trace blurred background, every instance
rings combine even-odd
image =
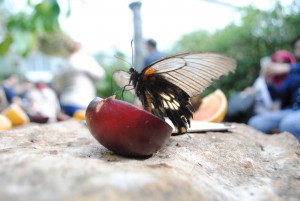
[[[0,0],[0,81],[8,74],[15,74],[22,80],[26,79],[35,82],[42,81],[51,85],[56,75],[60,73],[62,61],[66,59],[69,53],[66,45],[68,41],[73,40],[81,44],[89,54],[91,54],[105,71],[105,78],[96,83],[97,95],[103,97],[108,97],[118,90],[115,84],[112,84],[111,75],[115,69],[128,69],[137,62],[135,57],[142,57],[146,54],[142,48],[137,54],[136,47],[132,51],[131,40],[135,40],[136,28],[134,22],[139,24],[139,36],[143,41],[152,38],[157,42],[157,48],[166,55],[182,52],[193,51],[212,51],[231,56],[237,60],[238,67],[235,74],[222,78],[205,91],[205,95],[219,87],[228,96],[236,91],[240,91],[252,84],[259,74],[261,57],[270,55],[279,49],[291,50],[291,42],[299,33],[300,13],[300,2],[296,0],[246,0],[242,1],[234,0],[197,0],[173,1],[145,0],[138,2],[140,10],[136,13],[129,6],[133,1],[115,0],[106,1],[86,0]],[[129,97],[129,101],[134,100]]]

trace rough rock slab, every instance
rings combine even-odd
[[[212,132],[203,134],[192,134],[172,137],[164,148],[149,158],[145,159],[124,158],[114,154],[99,144],[92,136],[84,125],[74,121],[39,126],[35,125],[20,129],[0,133],[0,201],[36,200],[51,201],[59,200],[66,201],[120,200],[124,201],[131,200],[198,200],[238,200],[300,200],[300,150],[298,141],[291,135],[287,133],[270,136],[258,132],[244,125],[238,125],[229,133]]]

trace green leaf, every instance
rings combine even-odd
[[[48,32],[52,32],[58,29],[59,29],[59,24],[58,19],[60,12],[60,8],[56,0],[46,0],[38,4],[34,7],[34,10],[35,12],[33,16],[33,21],[36,25],[38,28],[37,30],[40,32],[44,32],[42,31]]]
[[[3,55],[9,50],[10,46],[12,43],[13,42],[11,36],[8,34],[7,34],[3,41],[0,43],[0,53],[1,57]]]
[[[34,45],[34,34],[30,32],[26,32],[18,31],[17,30],[12,33],[12,37],[15,45],[14,47],[16,51],[20,53],[22,56],[26,56],[30,51],[33,47]]]

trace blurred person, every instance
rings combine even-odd
[[[275,59],[268,56],[265,57],[261,58],[260,63],[260,71],[259,75],[254,82],[252,86],[246,88],[242,91],[232,95],[229,100],[228,109],[226,115],[226,121],[245,123],[254,115],[260,114],[274,110],[280,109],[281,100],[272,98],[267,85],[266,81],[264,77],[264,72],[268,65]]]
[[[47,122],[53,122],[57,121],[57,115],[60,111],[60,106],[57,95],[56,95],[55,91],[48,86],[45,82],[39,82],[35,84],[29,81],[26,81],[26,85],[27,91],[25,92],[24,99],[24,106],[26,111],[29,115],[32,121],[33,120],[34,121],[42,117],[47,119]]]
[[[275,129],[278,129],[280,132],[287,131],[291,133],[300,141],[300,126],[299,122],[300,116],[300,67],[296,65],[296,59],[287,51],[277,51],[272,57],[272,64],[268,65],[264,71],[264,75],[265,79],[268,84],[268,88],[272,97],[278,98],[282,101],[281,110],[273,111],[252,117],[248,122],[249,126],[253,127],[266,133],[270,132]],[[289,64],[281,65],[274,65],[275,62],[282,63],[287,63]],[[291,66],[287,72],[285,69],[285,65]]]
[[[145,68],[151,64],[152,63],[160,59],[165,56],[159,51],[158,51],[157,47],[157,43],[156,41],[152,39],[148,39],[146,42],[146,48],[147,54],[144,61],[144,68]]]
[[[8,104],[7,100],[6,95],[3,88],[1,86],[0,88],[0,112],[6,108]]]
[[[282,108],[284,108],[290,105],[290,97],[279,97],[273,94],[270,94],[266,81],[265,77],[264,76],[267,69],[271,62],[276,63],[280,63],[295,64],[296,62],[295,58],[294,57],[289,51],[285,50],[279,50],[274,53],[269,61],[265,60],[261,70],[259,78],[258,78],[254,84],[254,87],[257,94],[256,95],[256,101],[261,98],[263,104],[263,108],[259,108],[259,103],[256,107],[256,114],[257,114],[274,110],[278,110]],[[270,82],[275,85],[277,86],[281,85],[284,80],[287,76],[289,74],[285,73],[281,73],[283,74],[274,75],[270,78]],[[259,92],[263,92],[264,93],[259,93]]]
[[[2,84],[2,88],[6,97],[8,104],[16,103],[20,105],[22,104],[22,102],[20,98],[16,93],[14,89],[18,84],[19,82],[19,80],[17,76],[13,74],[10,74],[5,76]]]
[[[296,60],[296,63],[288,63],[290,64],[284,63],[273,63],[268,67],[268,71],[267,73],[271,76],[275,74],[277,75],[284,74],[288,74],[293,71],[293,72],[298,71],[298,70],[300,67],[300,35],[293,40],[291,44],[293,51],[294,56]]]
[[[55,88],[58,92],[60,97],[60,101],[62,109],[67,115],[72,116],[78,110],[86,109],[88,105],[96,96],[96,89],[95,82],[103,80],[105,77],[105,72],[101,66],[97,62],[94,58],[83,49],[82,45],[74,41],[72,41],[67,44],[70,55],[67,62],[64,66],[59,75],[57,75],[53,84]]]
[[[255,99],[254,112],[255,114],[259,114],[273,110],[279,109],[278,105],[278,100],[273,100],[268,89],[268,87],[266,81],[264,77],[264,72],[267,67],[271,61],[271,57],[267,56],[269,57],[263,57],[260,61],[260,67],[261,65],[260,73],[258,77],[255,81],[253,85],[253,89],[255,94]]]

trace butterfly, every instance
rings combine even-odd
[[[125,90],[129,90],[134,89],[137,96],[140,100],[145,110],[150,112],[163,120],[166,116],[170,119],[177,130],[178,134],[181,134],[187,132],[187,128],[190,127],[190,119],[192,119],[194,109],[191,104],[190,98],[203,92],[212,82],[212,81],[235,70],[236,66],[235,60],[226,56],[214,53],[206,52],[192,52],[173,55],[159,60],[151,64],[140,72],[136,71],[134,68],[130,68],[129,72],[118,70],[113,73],[113,78],[119,86]]]

